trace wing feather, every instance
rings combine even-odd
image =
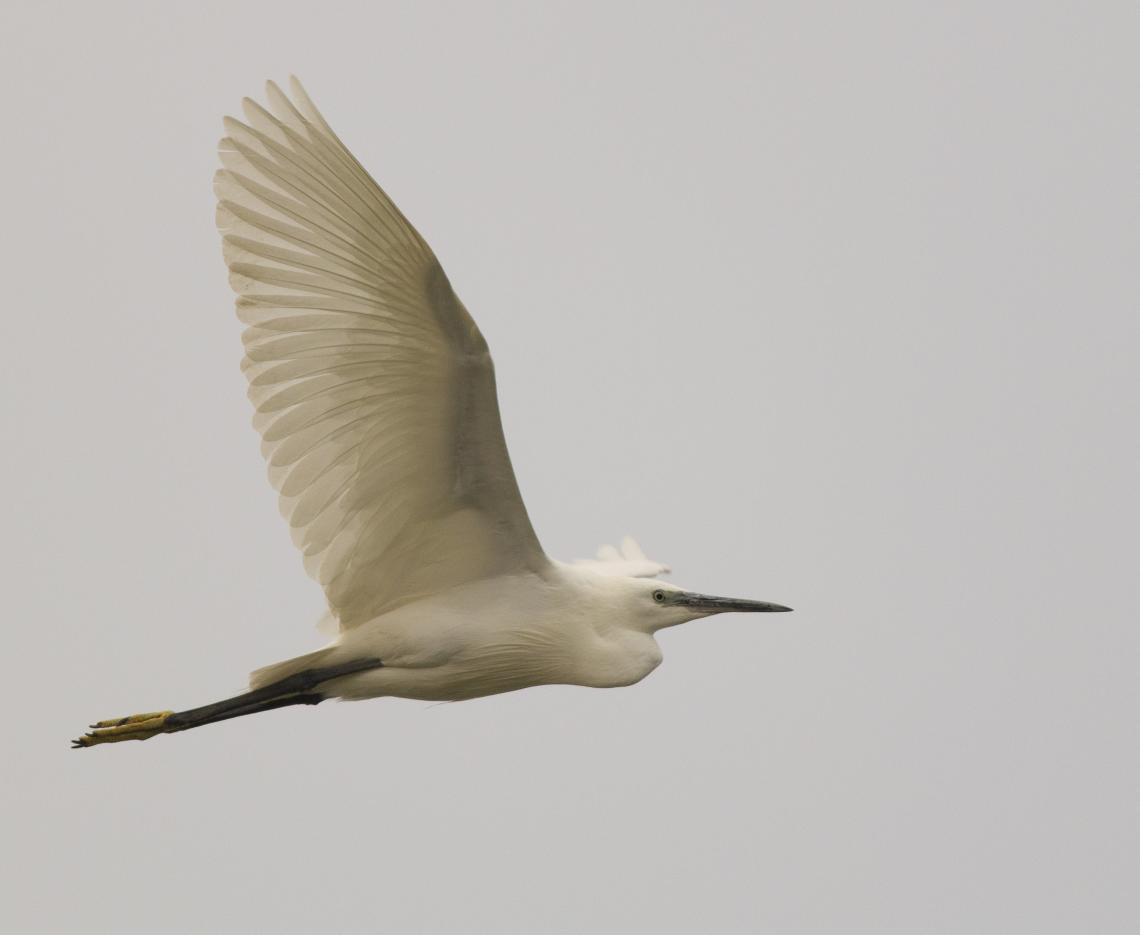
[[[485,342],[426,243],[342,143],[293,78],[290,98],[273,82],[266,89],[270,110],[248,99],[242,102],[246,122],[226,117],[216,184],[218,225],[244,331],[245,372],[271,480],[308,570],[324,586],[332,612],[342,627],[350,627],[420,596],[490,575],[542,569],[547,563],[522,503],[502,435],[491,359]]]

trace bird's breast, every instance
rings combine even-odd
[[[575,677],[572,683],[595,687],[619,687],[635,684],[655,670],[662,660],[662,653],[655,639],[650,635],[632,631],[618,630],[597,635],[575,660]]]

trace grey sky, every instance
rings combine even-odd
[[[1137,14],[1135,4],[694,4],[344,5],[328,2],[285,11],[282,4],[133,4],[5,7],[5,257],[4,480],[10,493],[3,561],[8,621],[2,928],[22,932],[1109,932],[1140,927],[1137,578],[1138,229]],[[238,366],[241,342],[213,222],[211,183],[222,116],[295,71],[331,124],[431,243],[495,352],[506,436],[537,533],[552,556],[577,558],[630,531],[688,587],[790,603],[795,615],[715,618],[662,634],[665,664],[638,687],[604,692],[558,686],[444,707],[390,700],[278,712],[150,742],[72,754],[66,741],[91,718],[204,703],[241,689],[249,669],[317,647],[322,593],[304,575],[266,480]]]

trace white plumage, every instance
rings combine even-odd
[[[725,610],[786,610],[778,605],[707,597],[650,579],[669,571],[628,538],[618,548],[602,546],[596,559],[563,565],[546,557],[530,524],[509,460],[499,417],[493,366],[486,343],[427,244],[344,146],[293,78],[291,98],[269,82],[269,110],[246,98],[244,122],[227,117],[216,179],[217,221],[244,331],[244,369],[270,475],[306,567],[325,589],[335,641],[325,649],[256,671],[248,695],[178,714],[167,712],[99,723],[78,745],[147,737],[287,704],[385,695],[454,701],[550,682],[603,687],[632,684],[653,670],[662,658],[653,634],[663,627]]]
[[[274,115],[247,99],[244,104],[248,125],[229,118],[219,152],[224,168],[217,173],[218,221],[240,318],[246,325],[244,366],[272,481],[307,567],[325,589],[331,609],[345,630],[416,598],[489,575],[541,570],[545,561],[518,492],[501,431],[491,359],[485,342],[428,246],[339,141],[294,80],[295,105],[272,83],[268,91]]]
[[[583,559],[577,560],[575,564],[603,575],[645,578],[653,578],[669,573],[671,569],[665,565],[648,559],[636,541],[632,537],[626,536],[618,548],[612,545],[603,545],[598,549],[596,559],[592,560]]]

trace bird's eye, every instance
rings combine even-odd
[[[665,594],[663,590],[657,590],[653,592],[653,597],[655,601],[659,603],[663,603],[665,599]]]

